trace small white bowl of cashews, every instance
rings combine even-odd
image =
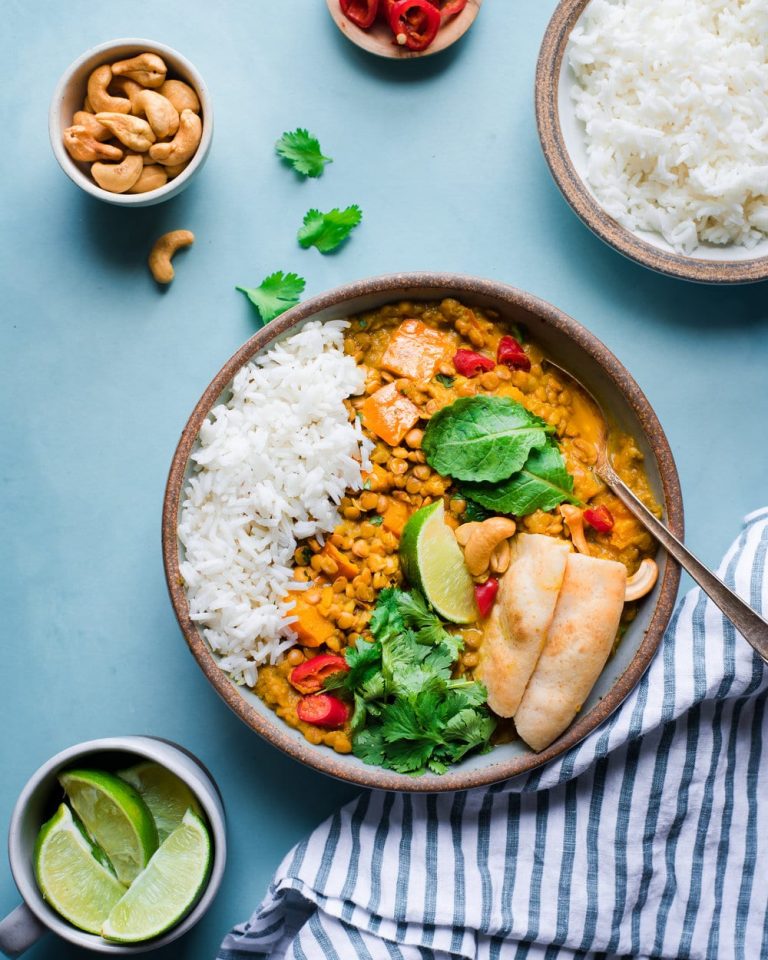
[[[56,87],[49,113],[49,133],[56,160],[73,182],[94,197],[119,206],[143,207],[159,203],[180,193],[204,164],[212,142],[213,114],[207,87],[195,67],[178,52],[158,42],[142,39],[117,39],[91,48],[67,69]]]

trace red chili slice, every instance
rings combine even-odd
[[[469,378],[475,377],[484,372],[490,371],[494,369],[496,365],[493,359],[478,353],[465,349],[461,349],[456,352],[453,358],[454,365],[458,373]]]
[[[487,617],[491,610],[495,601],[499,587],[499,581],[495,578],[491,577],[482,584],[476,584],[474,589],[476,602],[482,618]]]
[[[611,513],[607,507],[602,505],[594,508],[588,508],[583,511],[583,519],[599,533],[608,533],[614,528],[614,519]]]
[[[428,0],[399,0],[390,8],[389,23],[398,44],[416,52],[425,50],[435,39],[441,24],[441,16],[439,10]]]
[[[340,0],[340,7],[345,16],[352,22],[363,29],[367,29],[373,24],[379,9],[379,0]]]
[[[467,0],[430,0],[439,10],[444,21],[445,20],[462,12],[467,4]]]
[[[499,342],[497,350],[497,363],[504,364],[514,370],[517,369],[526,371],[530,371],[531,367],[531,362],[520,343],[514,338],[510,336],[503,336]]]
[[[312,694],[321,691],[327,678],[337,673],[349,671],[349,667],[344,657],[330,654],[324,654],[312,658],[294,668],[289,677],[290,682],[301,694]]]
[[[318,693],[310,696],[302,697],[297,706],[297,714],[300,720],[315,726],[331,729],[337,729],[343,726],[349,718],[350,712],[349,707],[342,701],[336,697],[329,694]]]

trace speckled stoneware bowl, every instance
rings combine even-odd
[[[75,184],[91,196],[117,206],[144,207],[163,202],[181,193],[203,167],[211,147],[213,132],[213,110],[211,97],[202,76],[193,64],[179,52],[159,42],[140,38],[124,38],[104,42],[88,50],[66,69],[55,89],[49,109],[49,136],[55,157],[62,169]],[[102,188],[94,181],[89,171],[90,164],[75,162],[65,148],[62,139],[64,129],[71,125],[74,112],[81,110],[86,94],[87,80],[93,70],[99,66],[137,55],[146,51],[156,53],[164,60],[168,68],[168,76],[188,83],[197,93],[201,104],[202,138],[197,150],[182,172],[163,186],[145,193],[113,193]]]
[[[458,14],[450,18],[442,25],[434,41],[424,51],[413,51],[394,42],[392,32],[386,23],[378,18],[369,29],[364,30],[347,18],[341,10],[340,0],[326,0],[331,17],[342,34],[351,42],[367,52],[386,59],[409,60],[427,57],[441,52],[453,45],[469,30],[478,15],[483,0],[468,0],[464,9]]]
[[[501,283],[450,274],[416,273],[385,276],[349,284],[296,306],[258,332],[223,367],[204,392],[183,431],[171,465],[163,509],[163,547],[166,576],[173,605],[186,641],[210,683],[242,720],[276,747],[317,770],[367,787],[393,790],[433,792],[464,789],[503,780],[547,763],[581,740],[615,710],[642,676],[653,657],[672,612],[679,584],[679,568],[662,553],[658,556],[660,575],[655,589],[644,602],[577,719],[564,735],[539,755],[532,752],[520,741],[499,746],[486,755],[472,756],[443,775],[403,776],[308,743],[298,732],[288,727],[247,688],[236,685],[221,669],[192,619],[180,573],[180,545],[176,535],[184,483],[191,471],[190,460],[203,421],[213,406],[227,399],[229,385],[240,368],[277,339],[308,321],[337,319],[404,299],[433,300],[452,296],[469,305],[492,308],[511,323],[522,324],[551,357],[589,387],[618,426],[635,436],[645,456],[649,479],[672,532],[683,535],[683,512],[678,475],[668,441],[646,397],[619,360],[590,332],[556,308],[528,294]]]
[[[577,120],[570,94],[574,78],[567,64],[565,53],[571,33],[591,0],[561,0],[547,28],[538,59],[535,96],[538,131],[545,157],[555,180],[566,200],[583,222],[601,239],[633,261],[669,276],[705,283],[736,284],[768,279],[768,239],[749,251],[745,247],[703,245],[691,256],[679,254],[657,233],[628,230],[606,213],[587,182],[587,154],[583,124]]]

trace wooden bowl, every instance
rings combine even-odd
[[[754,250],[733,246],[701,245],[693,255],[680,254],[658,234],[627,229],[606,213],[587,181],[587,156],[583,125],[576,119],[569,91],[573,79],[566,61],[565,53],[571,33],[591,0],[561,0],[547,28],[539,55],[536,76],[535,104],[539,136],[545,157],[556,183],[574,212],[598,237],[633,261],[669,276],[706,283],[733,284],[752,282],[768,278],[768,240],[762,241]]]
[[[420,52],[412,51],[398,45],[394,40],[392,32],[387,25],[377,17],[375,23],[367,30],[360,29],[342,13],[339,0],[325,0],[332,18],[341,32],[354,44],[370,53],[385,58],[403,60],[429,56],[445,50],[462,37],[471,27],[479,12],[483,0],[469,0],[463,11],[442,25],[433,43],[425,50]]]
[[[237,685],[220,667],[196,624],[192,622],[180,569],[181,548],[177,533],[183,490],[191,471],[190,458],[203,422],[214,405],[225,400],[234,375],[246,364],[276,340],[308,321],[337,319],[401,300],[437,300],[452,296],[468,304],[497,310],[503,320],[524,325],[552,359],[571,372],[592,391],[618,427],[632,434],[644,454],[650,483],[671,531],[682,537],[683,513],[679,480],[672,453],[660,424],[646,397],[618,359],[590,332],[555,307],[502,283],[449,274],[417,273],[385,276],[348,284],[296,306],[260,330],[222,368],[203,393],[184,428],[172,462],[164,500],[162,537],[165,571],[172,603],[185,639],[208,680],[234,712],[253,730],[294,758],[329,775],[367,787],[401,791],[436,792],[460,790],[500,781],[539,767],[561,755],[603,722],[620,704],[641,678],[655,653],[673,610],[680,578],[679,567],[662,552],[657,559],[660,573],[656,587],[642,605],[575,722],[546,750],[536,755],[520,741],[499,745],[487,754],[471,757],[444,774],[410,778],[309,743],[299,732],[287,726],[249,688]]]

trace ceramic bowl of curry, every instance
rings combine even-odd
[[[596,485],[589,469],[592,414],[571,381],[562,382],[557,369],[565,370],[589,389],[608,416],[614,466],[640,497],[655,508],[676,535],[683,534],[683,511],[678,474],[666,436],[645,395],[621,362],[586,328],[550,304],[502,283],[451,274],[415,273],[379,277],[345,285],[290,309],[257,333],[217,372],[190,416],[172,460],[163,509],[163,552],[170,597],[185,640],[212,687],[250,728],[295,759],[329,775],[370,788],[430,792],[462,790],[507,779],[551,762],[593,731],[614,712],[639,681],[654,656],[673,611],[680,580],[680,570],[610,498],[610,493]],[[551,741],[546,735],[535,752],[509,723],[500,722],[490,750],[470,753],[443,772],[412,776],[367,763],[353,754],[349,727],[319,733],[296,719],[295,693],[287,682],[288,669],[279,663],[259,670],[259,678],[251,687],[225,674],[192,616],[181,570],[184,554],[178,535],[185,486],[193,470],[192,458],[203,424],[214,406],[227,398],[234,377],[242,367],[307,322],[350,319],[344,351],[370,367],[382,351],[378,339],[393,337],[392,330],[420,326],[422,338],[437,337],[436,328],[443,328],[454,346],[495,352],[525,339],[524,374],[511,362],[512,376],[501,365],[477,378],[477,370],[465,377],[447,368],[436,375],[434,389],[420,385],[424,395],[409,394],[414,403],[426,403],[424,417],[458,397],[494,394],[518,396],[534,414],[552,423],[574,483],[574,499],[615,512],[618,534],[602,537],[590,530],[594,553],[615,572],[625,566],[630,573],[654,557],[659,573],[653,589],[638,602],[626,604],[611,652],[588,696],[574,708],[575,718]],[[405,457],[406,479],[396,482],[398,510],[413,510],[442,496],[448,525],[461,526],[466,504],[439,475],[430,471],[417,451],[408,452],[408,437],[399,441],[393,456]],[[517,517],[519,532],[538,539],[571,537],[558,510],[539,509]],[[382,506],[380,541],[391,545],[377,562],[374,584],[398,585],[397,534]],[[362,617],[339,614],[329,650],[342,651],[367,617],[364,593],[348,607]],[[333,532],[342,546],[359,534],[358,500],[343,499],[342,525]],[[472,678],[478,645],[469,626],[456,674]],[[296,580],[319,569],[307,551],[307,566],[296,570]],[[297,663],[305,658],[299,646],[290,652]],[[375,467],[381,440],[372,455]],[[360,419],[372,426],[367,412]],[[318,651],[305,651],[311,661]]]

